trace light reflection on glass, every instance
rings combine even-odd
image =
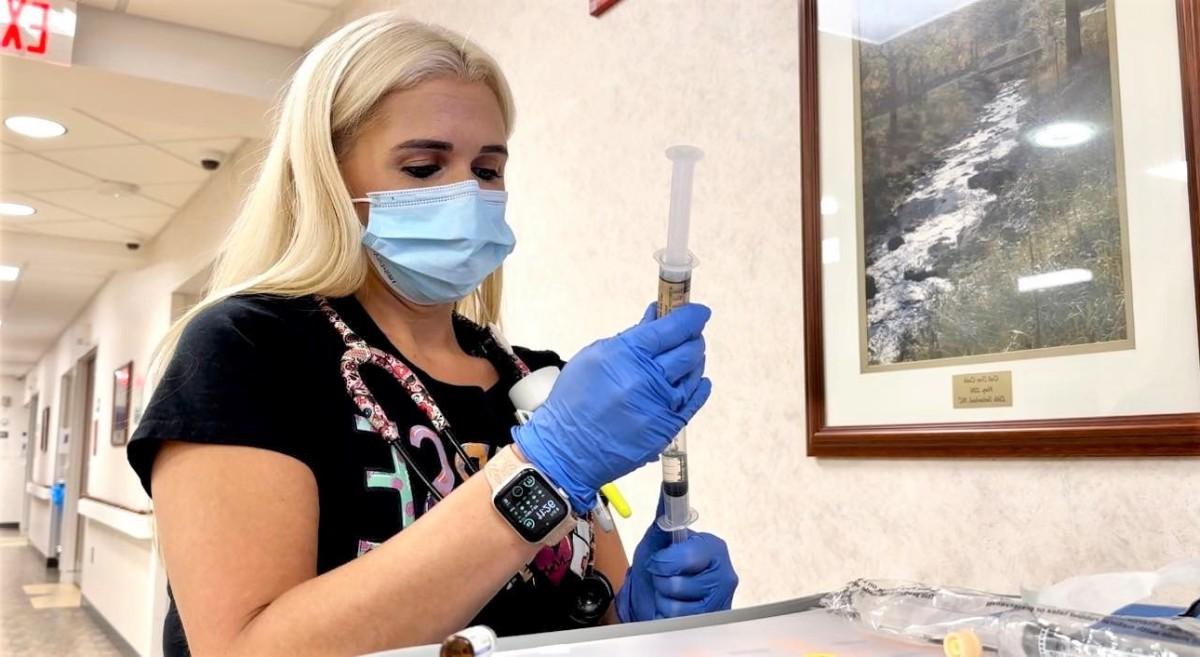
[[[1083,269],[1068,269],[1023,277],[1018,278],[1018,290],[1022,292],[1036,291],[1092,281],[1093,275],[1092,271]]]

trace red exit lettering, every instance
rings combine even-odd
[[[40,0],[5,0],[9,15],[8,26],[4,33],[0,47],[26,51],[35,54],[46,54],[49,30],[50,6],[47,2]],[[32,43],[24,44],[21,36],[20,25],[22,16],[27,16],[28,23],[37,29],[39,39],[36,44]],[[28,20],[27,10],[33,14],[32,20]]]

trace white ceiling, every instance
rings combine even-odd
[[[332,16],[344,0],[80,0],[80,3],[105,9],[208,30],[272,44],[298,48],[308,44]]]
[[[0,126],[0,200],[34,206],[38,213],[29,217],[0,217],[0,264],[22,267],[17,282],[0,282],[0,374],[22,376],[39,359],[115,271],[138,266],[141,253],[126,250],[126,243],[150,243],[212,175],[199,165],[202,151],[215,150],[230,153],[265,132],[263,100],[241,97],[218,88],[183,87],[136,74],[78,65],[68,68],[0,56],[0,118],[23,113],[53,119],[68,127],[66,136],[34,141]],[[112,12],[109,16],[135,16],[206,31],[191,34],[217,33],[297,49],[326,32],[343,0],[80,0],[80,4]],[[96,188],[107,180],[137,185],[137,192],[116,197],[99,193]],[[215,44],[228,44],[228,36],[211,35]]]
[[[193,130],[185,127],[174,133],[153,124],[144,126],[138,118],[108,115],[101,119],[84,108],[63,106],[53,101],[10,100],[8,86],[0,94],[0,111],[5,116],[24,114],[53,119],[68,127],[67,134],[59,138],[39,140],[25,138],[3,127],[0,137],[5,152],[0,152],[0,192],[6,202],[26,203],[39,211],[31,217],[1,217],[0,230],[118,242],[144,242],[152,239],[210,175],[199,165],[202,151],[234,152],[244,140],[238,135],[213,133],[196,139]],[[116,197],[96,191],[103,181],[116,181],[138,185],[139,192]]]

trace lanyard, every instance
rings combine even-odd
[[[342,338],[347,348],[341,358],[340,371],[348,393],[359,410],[377,433],[395,449],[415,472],[435,500],[441,501],[443,496],[421,471],[402,439],[399,428],[387,415],[365,383],[361,375],[362,366],[369,364],[388,372],[406,391],[413,402],[426,416],[441,439],[449,443],[463,461],[468,473],[473,474],[478,471],[455,436],[449,422],[424,385],[408,365],[393,355],[371,346],[351,329],[324,297],[318,297],[319,307]],[[483,348],[485,356],[492,354],[499,345],[493,333],[478,328],[483,337]],[[528,366],[511,350],[509,354],[520,378],[529,373]]]

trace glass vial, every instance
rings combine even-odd
[[[497,640],[495,633],[488,627],[480,625],[467,628],[447,638],[442,644],[439,657],[487,657],[493,654]]]

